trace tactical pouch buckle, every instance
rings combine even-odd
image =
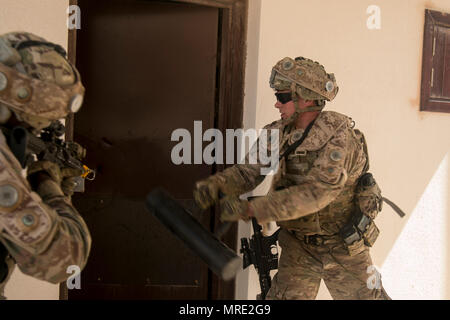
[[[363,239],[358,231],[353,224],[347,224],[340,232],[340,234],[344,242],[344,244],[350,256],[353,256],[365,250],[364,243],[364,239]]]
[[[358,230],[361,234],[364,239],[364,242],[367,246],[372,247],[376,240],[379,234],[379,230],[376,226],[373,220],[369,217],[361,213],[360,214],[355,221],[355,225]]]
[[[365,249],[364,246],[372,247],[376,240],[379,234],[379,230],[372,219],[361,212],[358,212],[350,221],[340,232],[340,234],[348,251],[351,256],[357,254],[361,252]]]

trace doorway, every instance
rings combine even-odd
[[[237,15],[246,16],[246,1],[229,1],[228,5],[198,5],[191,2],[124,0],[70,1],[80,7],[82,16],[82,28],[69,34],[69,54],[79,70],[86,89],[85,101],[82,109],[68,122],[68,128],[73,130],[73,139],[88,149],[86,163],[98,172],[95,181],[87,182],[85,194],[74,196],[73,203],[85,220],[91,232],[93,243],[88,263],[81,275],[81,289],[68,291],[68,299],[234,299],[234,283],[221,281],[209,271],[206,265],[146,211],[144,200],[147,193],[155,187],[162,186],[187,207],[206,229],[214,231],[218,223],[216,215],[200,212],[193,203],[192,190],[195,181],[206,177],[223,167],[203,164],[175,165],[171,159],[171,150],[179,142],[171,141],[171,133],[180,127],[194,133],[194,121],[202,121],[203,130],[210,128],[226,129],[242,127],[243,60],[232,61],[231,52],[238,46],[243,58],[245,27],[227,27]],[[233,249],[236,244],[236,226],[227,235],[225,242]],[[217,1],[200,1],[204,4]],[[236,77],[241,79],[230,84]]]

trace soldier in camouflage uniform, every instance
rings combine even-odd
[[[91,246],[91,238],[87,226],[71,202],[74,185],[72,179],[81,173],[67,168],[59,168],[56,164],[46,161],[37,161],[29,166],[26,179],[23,175],[24,171],[9,146],[6,138],[0,130],[0,298],[4,298],[4,288],[16,264],[23,273],[55,284],[68,279],[67,267],[71,265],[85,267]],[[49,125],[52,121],[66,117],[69,113],[78,111],[82,103],[84,91],[78,72],[66,59],[64,49],[30,33],[16,32],[0,35],[0,124],[7,128],[20,125],[36,134]]]
[[[220,200],[221,220],[226,221],[247,220],[254,216],[261,225],[275,220],[281,228],[279,243],[282,249],[278,271],[273,280],[267,299],[315,299],[322,278],[334,299],[389,299],[381,285],[380,279],[374,283],[369,272],[372,263],[368,250],[378,232],[372,221],[381,208],[381,192],[376,184],[372,184],[368,191],[360,187],[359,180],[368,170],[368,157],[364,137],[355,127],[350,118],[340,113],[322,110],[326,101],[333,100],[338,91],[334,75],[327,73],[322,65],[309,59],[299,57],[295,59],[284,58],[273,67],[270,83],[278,100],[275,106],[281,113],[281,119],[265,127],[269,130],[278,129],[280,155],[306,132],[304,141],[285,157],[280,159],[279,169],[273,178],[271,188],[267,196],[258,198],[250,202],[237,197],[254,189],[265,178],[260,175],[261,164],[238,164],[197,183],[194,190],[194,198],[201,207],[207,208]],[[354,217],[360,212],[367,223],[361,232],[348,233],[349,228],[354,231]],[[220,192],[226,196],[219,200]]]

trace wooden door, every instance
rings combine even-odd
[[[69,299],[206,299],[212,296],[212,276],[206,265],[147,212],[143,199],[153,187],[163,186],[188,207],[194,208],[191,195],[194,182],[211,174],[214,168],[206,165],[174,165],[171,160],[171,149],[177,142],[171,142],[171,133],[178,128],[185,128],[193,133],[194,120],[202,121],[203,129],[215,127],[216,99],[219,37],[219,8],[176,3],[115,0],[79,0],[78,4],[82,15],[82,27],[76,34],[76,62],[87,90],[83,107],[75,117],[73,138],[88,149],[87,163],[97,170],[97,180],[87,183],[85,194],[74,196],[74,204],[84,217],[92,234],[93,244],[89,261],[81,276],[82,290],[69,290]],[[211,228],[211,215],[193,211],[204,227]]]

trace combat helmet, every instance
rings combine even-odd
[[[71,112],[77,112],[83,103],[84,90],[79,73],[76,69],[66,58],[65,50],[60,46],[28,32],[12,32],[0,36],[0,123],[5,123],[11,114],[11,110],[16,115],[17,119],[30,125],[37,130],[47,127],[52,121],[66,117]]]
[[[286,120],[291,121],[297,117],[300,113],[314,111],[319,111],[323,109],[325,105],[325,100],[330,101],[334,99],[337,94],[339,89],[336,83],[335,77],[333,73],[327,73],[322,65],[310,59],[302,57],[298,57],[294,59],[287,57],[277,62],[277,63],[272,69],[270,80],[270,87],[276,90],[291,90],[293,100],[295,104],[295,114]],[[298,105],[298,97],[307,100],[316,100],[316,106],[311,106],[301,111]]]

